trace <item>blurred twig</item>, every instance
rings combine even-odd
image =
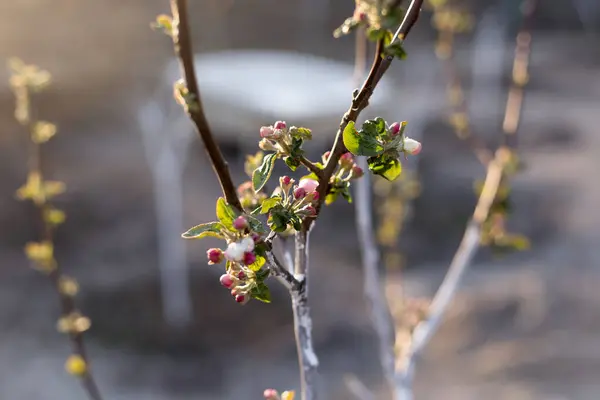
[[[65,366],[68,372],[79,377],[90,400],[102,400],[101,395],[91,372],[90,363],[83,340],[83,333],[90,327],[90,321],[78,311],[74,298],[78,290],[78,283],[73,279],[63,274],[61,266],[54,257],[54,229],[65,220],[65,214],[52,206],[50,201],[53,196],[64,192],[64,182],[44,180],[44,168],[41,145],[51,139],[56,134],[56,126],[48,122],[35,120],[31,103],[31,92],[40,91],[50,83],[50,74],[32,65],[26,65],[20,60],[14,59],[9,62],[12,72],[10,83],[16,98],[15,117],[27,130],[29,135],[29,170],[27,183],[17,191],[17,197],[22,200],[31,200],[39,213],[41,229],[41,241],[28,243],[26,247],[26,255],[37,269],[47,274],[60,299],[61,317],[58,323],[58,329],[70,337],[72,353]]]
[[[202,102],[194,68],[194,55],[191,40],[191,32],[188,19],[187,0],[171,0],[171,6],[173,21],[173,40],[175,52],[179,60],[180,66],[186,87],[190,104],[186,108],[188,114],[202,139],[214,170],[218,178],[227,203],[243,212],[237,193],[236,188],[231,177],[228,166],[219,147],[214,138],[203,110]]]

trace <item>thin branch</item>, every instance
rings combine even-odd
[[[480,246],[482,226],[487,219],[500,186],[506,178],[505,167],[511,161],[512,151],[506,144],[497,150],[494,159],[487,165],[487,172],[482,191],[471,219],[468,224],[458,249],[455,254],[444,279],[433,299],[429,309],[429,316],[417,326],[413,332],[411,347],[406,359],[405,372],[406,381],[411,382],[415,363],[437,330],[448,307],[457,291],[464,274]],[[505,113],[505,121],[513,117],[514,130],[503,128],[504,135],[510,134],[515,135],[520,120],[522,103],[522,92],[516,102],[517,108],[508,104]],[[519,37],[523,38],[525,22],[524,21],[522,30],[517,37],[517,49],[515,58],[526,60],[529,56],[530,35],[526,34],[526,47],[519,41]],[[531,0],[524,0],[522,12],[524,20],[529,19],[533,15],[535,3]],[[523,79],[520,89],[527,82],[527,61],[519,72]],[[513,69],[513,80],[518,82]],[[508,116],[509,113],[515,113],[512,117]],[[522,54],[526,49],[527,55]],[[519,44],[522,46],[519,52]],[[510,95],[508,100],[510,104]]]
[[[437,56],[442,62],[443,69],[447,80],[447,88],[451,111],[451,122],[459,139],[466,141],[482,165],[486,166],[493,158],[493,154],[482,139],[473,133],[469,119],[467,104],[461,80],[456,65],[454,57],[454,33],[449,30],[440,30],[439,35]]]
[[[516,147],[517,132],[520,120],[520,115],[522,108],[524,88],[530,78],[528,72],[531,47],[531,35],[529,31],[529,25],[537,4],[537,0],[524,0],[521,6],[523,16],[520,31],[516,38],[515,56],[513,61],[512,82],[508,95],[503,124],[503,145],[512,148]]]
[[[203,109],[202,102],[194,68],[194,54],[192,48],[190,27],[188,21],[187,0],[171,0],[171,6],[173,21],[173,30],[172,35],[175,53],[179,60],[180,67],[189,94],[194,105],[186,108],[188,115],[193,122],[202,140],[220,184],[227,203],[239,210],[243,210],[237,194],[235,186],[231,177],[227,163],[211,131]]]
[[[420,323],[414,330],[409,360],[413,364],[437,329],[443,316],[455,294],[463,275],[479,247],[482,225],[488,216],[502,179],[504,167],[510,157],[509,150],[502,148],[497,151],[496,156],[488,166],[487,173],[482,191],[471,219],[468,224],[462,240],[454,256],[447,273],[430,306],[428,318]]]
[[[29,146],[29,174],[35,173],[39,175],[39,186],[36,190],[43,192],[44,176],[44,164],[42,154],[41,144],[32,138],[36,123],[32,117],[33,111],[31,104],[29,88],[25,86],[13,87],[17,98],[16,103],[17,110],[20,106],[26,109],[24,120],[20,121],[27,129],[30,136]],[[40,270],[47,271],[50,282],[58,295],[62,318],[68,318],[78,313],[74,298],[75,292],[64,289],[66,277],[63,273],[61,267],[52,254],[48,261],[52,264],[50,268],[40,265]],[[71,344],[73,355],[79,356],[85,364],[81,374],[77,374],[90,400],[103,400],[91,371],[90,363],[83,339],[83,332],[75,329],[68,329],[68,334]],[[53,208],[46,194],[42,193],[41,199],[33,200],[34,206],[38,209],[41,234],[41,241],[54,247],[54,233],[55,225],[50,222],[48,217]],[[74,281],[70,284],[76,288],[76,284]]]
[[[309,248],[309,231],[302,229],[295,234],[295,246],[296,250],[295,259],[295,274],[297,279],[301,279],[304,283],[300,290],[291,292],[294,321],[294,326],[301,380],[301,396],[302,400],[315,400],[317,397],[318,359],[314,350],[312,335],[312,321],[308,301],[308,270],[309,262],[308,258]]]
[[[393,54],[382,58],[383,45],[382,41],[378,41],[374,59],[369,73],[360,90],[353,97],[351,105],[341,120],[333,145],[330,156],[325,165],[318,189],[319,195],[319,203],[316,208],[318,214],[329,188],[329,181],[335,170],[338,161],[345,149],[342,139],[342,132],[350,121],[356,122],[360,114],[368,105],[369,100],[382,76],[387,71],[394,58]],[[423,1],[424,0],[412,0],[403,20],[396,32],[391,42],[403,41],[410,32],[412,28],[418,19]],[[306,227],[310,226],[314,218],[312,219],[307,219]]]

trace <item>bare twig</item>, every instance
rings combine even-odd
[[[520,31],[516,38],[516,42],[515,55],[513,63],[512,78],[512,84],[508,96],[503,124],[503,144],[508,147],[512,148],[516,147],[516,133],[518,129],[523,100],[523,89],[529,79],[528,71],[531,48],[531,35],[528,31],[531,17],[536,7],[536,0],[524,0],[521,6],[523,17]]]
[[[319,180],[319,203],[316,208],[318,214],[329,189],[329,181],[336,167],[338,161],[345,149],[342,139],[342,135],[343,131],[349,122],[355,122],[362,111],[368,106],[368,102],[376,86],[393,61],[394,55],[388,55],[382,59],[383,43],[381,40],[377,45],[373,62],[369,73],[361,88],[353,97],[351,105],[341,120],[330,155],[324,167],[323,174]],[[423,0],[412,0],[404,18],[401,24],[395,33],[391,43],[404,40],[409,33],[416,22],[419,16]],[[309,226],[315,218],[306,220],[305,227]]]
[[[512,151],[506,144],[497,150],[494,158],[488,163],[486,176],[482,190],[472,217],[468,224],[458,249],[455,254],[444,279],[433,299],[429,309],[428,317],[417,325],[413,332],[411,346],[404,362],[404,373],[406,385],[410,387],[414,370],[415,363],[437,330],[447,309],[457,291],[464,274],[480,246],[482,226],[488,217],[499,188],[502,183],[506,178],[505,169],[512,156]],[[505,126],[507,120],[513,120],[510,124],[514,129],[508,129],[503,125],[504,135],[515,135],[520,118],[522,103],[522,93],[512,100],[515,104],[508,104],[505,113]],[[515,58],[528,61],[530,36],[526,34],[526,45],[517,39],[517,50]],[[532,0],[524,0],[523,16],[525,21],[532,16],[534,4]],[[515,78],[515,74],[513,70],[513,87],[522,82],[520,89],[527,82],[527,62],[524,62],[524,67],[518,73],[524,79],[520,82]],[[517,38],[522,37],[524,31],[522,30]],[[510,95],[507,103],[511,103]]]
[[[188,114],[202,139],[214,170],[217,176],[227,203],[239,210],[243,210],[237,194],[236,189],[230,174],[228,166],[220,149],[214,138],[203,110],[202,102],[194,68],[194,57],[191,40],[191,32],[188,20],[187,0],[171,0],[171,6],[173,21],[173,30],[172,35],[175,52],[179,60],[181,70],[190,98],[194,105],[186,108]]]
[[[55,225],[50,222],[49,216],[53,208],[45,192],[44,183],[42,150],[40,142],[33,139],[35,123],[31,116],[33,112],[30,100],[29,88],[25,85],[17,85],[13,89],[17,98],[17,110],[21,107],[27,110],[20,122],[28,129],[30,137],[29,146],[29,174],[37,174],[39,181],[36,190],[41,192],[41,198],[32,199],[35,206],[39,212],[39,220],[41,231],[41,242],[54,247],[54,235]],[[90,363],[83,339],[83,330],[75,329],[66,329],[71,343],[73,355],[79,357],[84,364],[78,371],[68,371],[77,374],[90,400],[102,400],[100,392],[91,371]],[[66,319],[79,314],[75,302],[74,297],[76,290],[65,290],[65,283],[71,279],[64,275],[60,264],[54,260],[54,256],[50,255],[50,268],[39,265],[40,269],[47,272],[50,281],[58,295],[61,312],[61,317]],[[71,281],[68,286],[77,287],[76,281]],[[33,259],[33,263],[40,264]]]
[[[454,58],[454,33],[449,30],[440,30],[439,34],[437,55],[442,61],[443,68],[446,76],[448,95],[450,101],[451,111],[451,121],[458,137],[467,142],[478,159],[485,166],[493,159],[493,153],[489,149],[483,140],[473,133],[469,119],[467,105],[461,80],[456,65]]]
[[[303,229],[295,233],[295,271],[296,279],[300,280],[304,283],[299,290],[291,291],[295,334],[301,378],[301,392],[302,400],[315,400],[317,397],[317,370],[319,362],[313,347],[312,332],[312,321],[308,301],[308,270],[309,262],[308,258],[309,250],[309,242],[308,240],[310,231]]]
[[[509,161],[510,153],[506,148],[500,148],[497,152],[496,157],[489,163],[483,188],[472,217],[468,224],[462,240],[454,256],[447,273],[430,306],[428,318],[420,323],[414,330],[409,358],[409,363],[414,363],[438,327],[444,314],[455,294],[464,273],[479,247],[482,224],[487,218],[501,182],[505,164]]]

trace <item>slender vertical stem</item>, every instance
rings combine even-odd
[[[317,399],[318,359],[314,350],[312,336],[312,321],[308,301],[308,273],[309,231],[305,230],[301,230],[295,233],[295,271],[296,279],[305,282],[299,289],[291,291],[295,334],[300,371],[301,381],[301,396],[302,400],[313,400]]]
[[[193,107],[187,107],[188,114],[195,126],[204,144],[214,170],[217,176],[227,203],[239,210],[243,210],[237,194],[236,189],[230,174],[227,162],[214,138],[203,109],[202,102],[194,68],[194,56],[191,39],[191,31],[188,19],[187,0],[171,0],[171,7],[173,18],[173,31],[172,35],[175,52],[179,60],[181,71],[189,94],[194,105]]]

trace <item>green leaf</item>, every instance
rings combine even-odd
[[[398,40],[397,41],[393,43],[386,46],[385,48],[385,52],[387,55],[391,55],[397,58],[402,60],[407,58],[407,54],[403,47],[403,45],[402,41]]]
[[[307,179],[311,179],[319,181],[317,180],[319,179],[318,176],[314,173],[312,172],[309,174],[301,177],[300,180]]]
[[[293,171],[297,171],[296,170],[300,164],[300,162],[298,159],[290,157],[285,157],[284,160],[285,164]]]
[[[276,196],[264,200],[261,206],[261,214],[265,214],[267,213],[273,208],[280,204],[281,204],[281,197],[277,196]]]
[[[258,282],[262,282],[267,278],[268,278],[270,274],[270,270],[267,268],[266,268],[255,272],[256,278]]]
[[[219,222],[209,222],[192,227],[181,235],[183,239],[198,239],[210,236],[213,237],[224,239],[224,236],[220,233],[225,227]]]
[[[376,135],[365,134],[363,130],[360,132],[356,131],[354,123],[350,121],[345,128],[343,132],[343,142],[346,147],[352,154],[362,156],[378,156],[384,149],[380,142],[374,137]],[[372,121],[369,129],[375,132],[379,129],[379,124]],[[384,130],[385,132],[385,123],[382,119]]]
[[[270,303],[271,301],[271,296],[270,291],[268,287],[265,283],[259,281],[255,287],[253,287],[250,293],[251,297],[262,302],[266,303]]]
[[[340,193],[345,200],[352,205],[353,199],[349,190],[349,188],[343,189]]]
[[[292,126],[289,130],[290,135],[294,138],[296,139],[300,139],[311,140],[312,138],[312,132],[309,128],[299,127]]]
[[[333,203],[334,203],[338,196],[338,193],[336,192],[334,193],[330,193],[326,195],[325,201],[325,205],[330,205]]]
[[[366,33],[368,39],[375,42],[385,37],[386,30],[384,29],[380,29],[368,28]]]
[[[254,191],[257,192],[262,189],[269,179],[272,173],[277,157],[277,153],[271,153],[264,156],[261,166],[255,170],[252,175],[252,183]]]
[[[384,42],[383,43],[386,48],[392,41],[394,35],[390,30],[386,30],[386,31],[383,38]]]
[[[251,270],[255,272],[260,270],[265,263],[266,261],[265,257],[262,256],[257,254],[256,257],[256,261],[252,264],[248,265],[248,266]]]
[[[246,218],[251,231],[261,234],[266,232],[266,230],[262,222],[258,219],[254,217],[247,215]]]
[[[387,180],[392,181],[399,177],[402,171],[402,166],[399,160],[385,155],[375,157],[371,157],[367,160],[368,162],[369,168],[374,174],[379,175]]]
[[[237,231],[233,227],[233,222],[237,216],[237,214],[233,208],[229,205],[223,197],[221,197],[217,200],[216,207],[216,215],[217,217],[224,227],[232,231]]]
[[[359,134],[366,135],[376,138],[386,133],[386,125],[384,119],[380,117],[376,117],[378,118],[372,120],[368,120],[363,123],[362,128]]]

